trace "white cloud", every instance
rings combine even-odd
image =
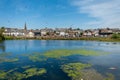
[[[72,5],[77,6],[78,8],[79,13],[84,13],[88,14],[89,17],[92,17],[98,19],[90,22],[85,23],[89,25],[91,25],[89,24],[94,25],[98,25],[102,27],[106,27],[104,26],[111,27],[119,27],[120,29],[120,0],[100,0],[102,1],[94,0],[72,0]]]

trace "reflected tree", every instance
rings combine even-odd
[[[0,41],[0,51],[5,52],[5,48],[6,50],[5,45],[4,41]]]

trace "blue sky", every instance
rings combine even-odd
[[[66,27],[69,28],[69,27],[85,29],[94,28],[112,27],[113,28],[115,27],[120,28],[120,9],[119,4],[120,6],[120,0],[0,0],[0,26],[11,27],[23,28],[26,21],[28,29],[34,28],[32,29],[38,29],[47,27],[50,28],[62,28]]]

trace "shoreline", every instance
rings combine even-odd
[[[44,37],[40,38],[25,38],[21,37],[23,38],[19,37],[8,37],[10,38],[6,37],[5,36],[5,40],[79,40],[83,41],[81,40],[88,41],[96,41],[109,42],[120,42],[120,39],[114,39],[106,37],[86,37],[72,38],[49,38],[51,37],[47,38],[42,38]]]

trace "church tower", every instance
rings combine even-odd
[[[26,23],[25,21],[24,30],[27,31],[27,28]]]

